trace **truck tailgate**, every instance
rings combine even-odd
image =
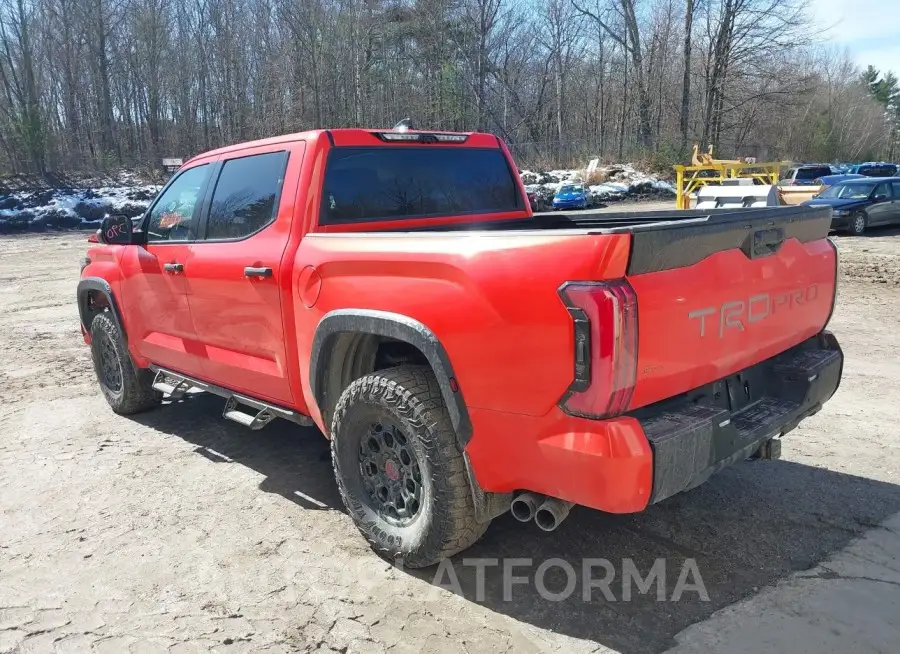
[[[787,350],[823,330],[833,309],[836,286],[837,253],[827,235],[831,220],[830,210],[790,209],[731,212],[704,219],[631,227],[632,241],[627,277],[637,297],[638,331],[636,383],[630,407],[634,409],[686,392],[744,369]]]

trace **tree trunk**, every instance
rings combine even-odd
[[[682,93],[681,99],[680,116],[681,151],[686,150],[688,140],[690,108],[691,104],[691,66],[692,44],[692,28],[695,5],[697,0],[686,0],[686,8],[684,28]]]

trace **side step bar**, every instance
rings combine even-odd
[[[170,399],[180,399],[188,390],[195,388],[227,399],[222,416],[254,430],[260,430],[275,418],[281,418],[303,426],[314,426],[312,419],[307,415],[234,392],[228,389],[211,384],[152,364],[150,367],[156,374],[152,388],[161,392]],[[240,409],[240,404],[255,410],[255,414],[246,412]]]

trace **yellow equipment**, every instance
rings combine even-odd
[[[753,160],[735,160],[713,159],[713,145],[709,146],[707,153],[699,153],[699,147],[696,143],[693,148],[692,166],[675,165],[676,179],[676,205],[678,209],[689,209],[692,195],[702,187],[708,185],[721,185],[725,180],[752,179],[754,184],[777,185],[781,167],[786,164],[779,162],[758,163]],[[793,194],[790,203],[784,199],[779,188],[779,198],[782,204],[795,204]]]

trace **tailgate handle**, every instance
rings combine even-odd
[[[777,252],[780,248],[784,241],[784,229],[777,227],[773,228],[758,230],[753,232],[749,258],[753,259],[768,256]]]

